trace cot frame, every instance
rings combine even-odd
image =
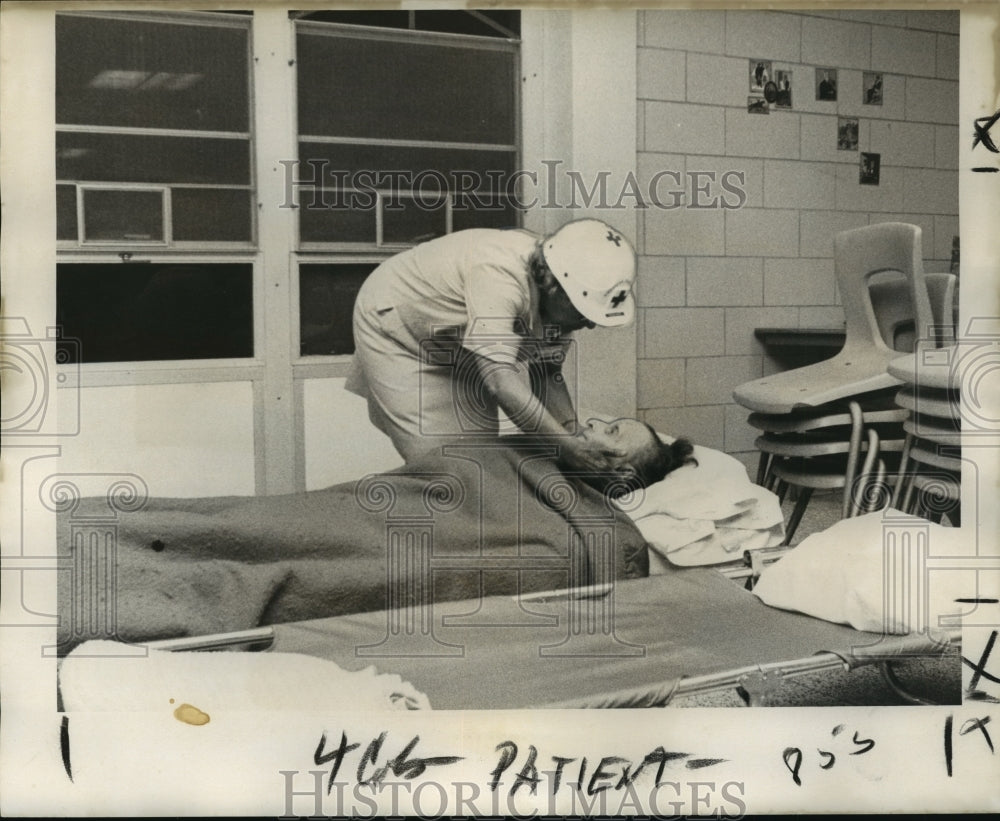
[[[961,644],[961,626],[953,625],[934,632],[885,637],[880,644],[881,651],[866,651],[862,654],[821,651],[807,657],[752,665],[714,673],[686,677],[654,687],[646,686],[622,689],[610,693],[544,705],[552,709],[633,708],[666,707],[677,698],[735,689],[745,706],[752,707],[774,705],[784,681],[827,671],[848,671],[864,665],[877,664],[882,678],[889,687],[904,703],[914,705],[932,705],[937,703],[910,692],[898,677],[894,664],[902,658],[929,655],[931,651],[940,655]],[[265,651],[274,641],[275,633],[273,627],[266,626],[244,630],[144,642],[145,646],[157,650],[175,652],[221,650],[242,647],[247,650]],[[765,566],[777,560],[792,548],[780,547],[746,551],[741,561],[716,568],[725,576],[751,589]],[[610,583],[586,587],[540,592],[520,596],[521,601],[568,597],[581,598],[604,596],[611,588]]]

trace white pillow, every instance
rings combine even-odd
[[[644,490],[633,499],[625,499],[620,506],[628,513],[647,542],[663,561],[651,561],[651,573],[665,572],[669,564],[685,566],[718,564],[733,561],[745,550],[781,544],[784,535],[782,510],[775,494],[750,482],[744,465],[735,458],[717,450],[695,445],[693,454],[698,464],[685,465]],[[673,442],[675,438],[661,433],[660,437],[667,442]]]
[[[764,569],[754,591],[764,603],[833,622],[850,625],[859,630],[902,634],[945,626],[955,621],[944,618],[971,610],[973,605],[956,602],[959,597],[975,598],[977,583],[982,584],[975,570],[949,569],[936,560],[933,567],[928,567],[925,557],[968,557],[976,554],[975,529],[946,527],[890,509],[840,521],[824,531],[809,536],[778,561]]]
[[[628,511],[634,520],[657,512],[684,519],[702,519],[718,521],[744,515],[749,507],[755,507],[770,495],[777,502],[774,495],[750,482],[743,464],[733,457],[720,451],[695,445],[693,454],[698,463],[686,465],[670,473],[662,480],[646,488],[640,503]],[[779,505],[776,510],[768,510],[765,516],[770,520],[759,525],[768,527],[782,519]],[[659,434],[664,441],[673,443],[674,437]]]

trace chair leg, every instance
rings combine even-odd
[[[789,487],[788,483],[780,479],[778,479],[775,486],[774,491],[778,497],[779,504],[783,504],[785,500]]]
[[[891,507],[898,510],[903,510],[899,507],[905,488],[909,461],[913,442],[913,434],[907,433],[904,440],[903,450],[901,456],[899,469],[897,475],[896,485],[894,489],[891,501]]]
[[[868,503],[865,509],[867,513],[873,512],[878,509],[877,504],[881,504],[883,508],[887,506],[888,499],[887,486],[887,471],[884,459],[879,458],[877,462],[877,468],[874,488],[874,492],[870,493]]]
[[[765,488],[768,477],[770,464],[770,454],[769,454],[761,450],[758,466],[756,484]]]
[[[799,496],[792,513],[787,523],[785,539],[783,545],[788,546],[800,522],[813,492],[813,488],[809,487],[799,487]]]
[[[914,511],[915,502],[914,498],[915,484],[912,476],[902,477],[906,484],[905,493],[903,494],[902,503],[899,509],[903,512],[912,514]]]
[[[847,511],[847,517],[855,517],[863,511],[866,512],[870,503],[869,495],[878,490],[872,486],[870,479],[874,464],[878,456],[879,446],[879,439],[876,431],[870,428],[867,432],[868,450],[860,472],[849,485],[845,484],[845,504]]]
[[[863,415],[859,403],[853,401],[849,403],[849,408],[852,424],[847,460],[841,518],[848,518],[851,514],[851,502],[852,490],[857,471],[857,467],[860,455],[863,429]]]

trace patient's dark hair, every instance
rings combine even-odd
[[[642,453],[644,457],[630,462],[627,466],[607,474],[603,481],[590,481],[592,485],[603,491],[609,498],[618,498],[636,490],[648,487],[660,481],[673,471],[687,464],[698,464],[693,455],[693,446],[690,441],[684,438],[679,438],[668,444],[664,442],[650,425],[644,423],[651,436],[651,446]]]
[[[669,444],[663,441],[650,424],[644,424],[651,435],[653,442],[653,447],[649,458],[632,465],[634,469],[640,487],[647,487],[661,480],[673,471],[687,464],[698,464],[693,455],[693,445],[687,438],[678,438]]]

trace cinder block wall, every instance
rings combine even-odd
[[[948,270],[953,236],[958,235],[958,12],[878,11],[874,12],[645,10],[638,17],[637,177],[644,192],[658,179],[655,189],[662,204],[675,202],[670,190],[686,188],[684,204],[740,201],[720,185],[725,171],[744,172],[746,201],[738,208],[647,208],[640,211],[639,244],[640,259],[637,396],[640,415],[655,426],[755,463],[754,432],[745,422],[746,411],[731,401],[732,388],[775,369],[752,331],[759,326],[835,326],[844,322],[833,274],[832,237],[841,230],[887,221],[908,221],[922,226],[926,270]],[[773,109],[767,116],[747,113],[750,57],[792,71],[792,109]],[[838,68],[838,101],[815,100],[815,67]],[[859,117],[858,151],[839,151],[836,142],[838,116]],[[883,106],[862,105],[863,71],[884,73]],[[880,186],[859,185],[860,151],[881,154]],[[705,175],[696,178],[705,193],[693,194],[691,171],[715,172],[715,182]]]

